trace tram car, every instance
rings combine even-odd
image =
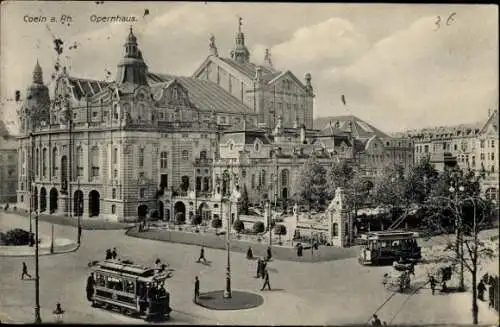
[[[107,260],[93,265],[92,270],[94,277],[94,281],[90,296],[92,306],[104,308],[110,310],[117,310],[122,313],[141,317],[146,320],[159,317],[168,319],[171,311],[170,304],[170,293],[165,290],[165,280],[172,276],[171,271],[167,271],[150,267],[137,265],[130,262],[126,263],[115,260]],[[89,290],[89,284],[86,289]]]
[[[374,231],[362,235],[360,240],[362,244],[359,257],[358,257],[360,264],[367,265],[391,264],[395,261],[402,260],[413,262],[421,259],[421,249],[417,243],[418,233],[402,231]]]

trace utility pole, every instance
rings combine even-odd
[[[40,300],[39,287],[40,289],[39,280],[40,279],[39,272],[39,244],[38,237],[39,239],[38,228],[38,220],[39,222],[38,210],[36,211],[35,228],[35,309],[34,307],[35,313],[35,324],[41,324],[42,322],[40,312]]]

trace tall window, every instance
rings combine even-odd
[[[163,188],[168,188],[168,174],[161,174],[160,177],[160,188],[165,189]]]
[[[115,165],[117,164],[118,156],[118,150],[119,149],[115,148],[113,150],[113,156],[112,161],[114,166]]]
[[[266,172],[267,171],[263,170],[261,172],[261,186],[264,186],[266,182]]]
[[[47,173],[47,150],[45,147],[42,151],[42,176],[45,177],[46,177]]]
[[[204,177],[203,180],[203,191],[209,191],[209,177]]]
[[[76,156],[76,160],[77,176],[83,176],[83,150],[81,146],[78,146],[76,152],[77,152]]]
[[[114,187],[112,190],[112,199],[116,199],[116,190]]]
[[[182,151],[182,160],[187,161],[189,160],[189,152],[187,150],[183,150],[185,151]]]
[[[480,148],[484,148],[485,145],[485,141],[484,140],[480,140]]]
[[[164,151],[160,153],[160,168],[163,169],[167,168],[168,166],[168,153]]]
[[[204,150],[200,152],[200,159],[203,160],[207,159],[207,151]]]
[[[93,146],[90,153],[90,160],[92,169],[91,176],[94,177],[98,177],[100,174],[99,155],[99,149],[97,146]]]
[[[282,172],[281,179],[282,186],[286,186],[288,185],[289,177],[289,171],[286,169],[285,168]]]
[[[254,189],[255,187],[255,174],[252,174],[251,177],[251,188]]]
[[[143,168],[144,166],[144,148],[140,148],[139,150],[138,161],[139,168]]]
[[[40,176],[40,169],[39,150],[37,147],[36,152],[36,162],[35,167],[37,177],[39,174]]]
[[[57,176],[58,167],[57,153],[57,149],[55,146],[52,151],[52,176]]]
[[[140,188],[139,196],[140,198],[144,198],[145,196],[145,188]]]

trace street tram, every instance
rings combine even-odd
[[[136,265],[132,263],[124,263],[117,260],[106,260],[96,264],[92,269],[94,276],[94,282],[93,293],[91,297],[92,302],[92,306],[113,310],[117,310],[124,314],[138,315],[146,320],[157,317],[169,318],[171,310],[170,305],[170,294],[165,290],[164,285],[166,279],[172,276],[171,272],[144,266]]]
[[[368,265],[391,264],[395,261],[402,259],[405,261],[417,261],[421,259],[421,249],[417,243],[418,233],[402,231],[376,231],[363,234],[360,239],[361,247],[359,258],[359,262],[364,265]]]

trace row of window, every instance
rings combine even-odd
[[[480,140],[480,146],[481,148],[485,148],[485,145],[486,141],[488,142],[487,143],[488,147],[493,148],[495,147],[495,140],[485,140]]]

